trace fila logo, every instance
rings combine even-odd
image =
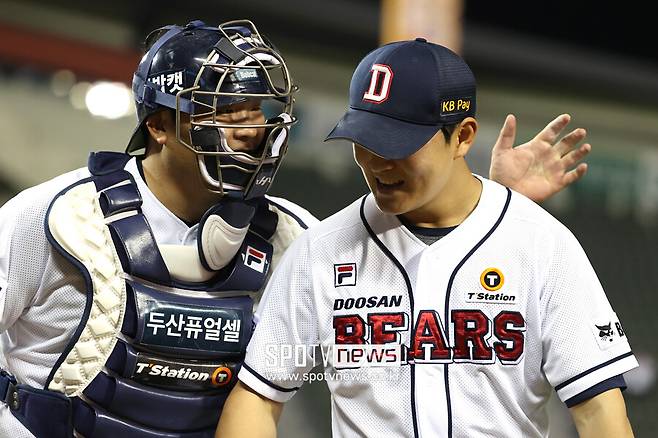
[[[244,262],[245,265],[263,274],[265,268],[266,254],[251,247],[252,246],[247,246]]]
[[[393,71],[388,65],[382,64],[373,64],[371,71],[371,78],[369,87],[363,96],[363,100],[372,103],[380,104],[388,99],[393,76]]]
[[[348,286],[356,286],[356,263],[350,263],[348,264],[338,264],[334,265],[334,271],[335,287]]]
[[[501,271],[496,268],[488,268],[483,271],[481,275],[480,280],[482,286],[489,291],[497,291],[503,286],[504,282],[504,277]]]

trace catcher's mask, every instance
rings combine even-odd
[[[283,58],[267,39],[262,36],[250,20],[225,22],[217,27],[209,27],[199,20],[182,27],[174,25],[155,30],[157,39],[143,57],[133,79],[133,88],[139,123],[125,151],[129,153],[146,147],[147,134],[144,125],[148,116],[165,108],[175,109],[176,132],[177,140],[196,154],[201,177],[208,189],[220,194],[243,199],[248,199],[264,195],[271,185],[287,149],[290,128],[297,120],[292,113],[294,99],[291,95],[296,91]],[[233,150],[227,139],[226,129],[262,129],[261,143],[248,151]],[[257,122],[232,123],[226,119],[225,112],[245,102],[256,102],[251,111],[263,111]]]

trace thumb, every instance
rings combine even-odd
[[[514,115],[508,114],[506,118],[502,127],[500,133],[496,142],[493,148],[493,153],[501,153],[507,150],[512,149],[515,139],[516,131],[516,120]]]

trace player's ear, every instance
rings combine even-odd
[[[165,111],[159,111],[148,116],[145,122],[145,128],[147,132],[148,142],[151,145],[157,145],[161,148],[167,141],[169,136],[175,135],[175,131],[172,132],[171,127],[171,123],[169,111],[163,110]]]
[[[454,152],[453,159],[461,158],[467,155],[475,140],[478,128],[478,124],[475,118],[471,117],[464,118],[455,128],[451,140],[458,142]]]

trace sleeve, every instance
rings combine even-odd
[[[8,280],[9,262],[11,239],[14,229],[14,222],[11,217],[10,213],[11,209],[11,200],[0,209],[0,327],[4,327],[4,314],[3,310],[6,299]]]
[[[4,332],[24,313],[25,309],[31,306],[41,286],[47,259],[49,255],[49,247],[44,230],[44,220],[46,208],[41,195],[33,189],[28,189],[10,200],[0,208],[0,332]]]
[[[623,375],[617,375],[597,384],[596,385],[565,401],[566,406],[570,408],[610,389],[618,388],[623,391],[627,386]]]
[[[596,275],[584,251],[574,236],[566,230],[556,240],[551,260],[547,265],[541,302],[543,365],[543,371],[563,402],[572,405],[612,388],[610,379],[638,366],[621,323],[612,308]]]
[[[315,365],[314,347],[318,344],[318,331],[316,311],[313,297],[312,274],[309,245],[309,236],[307,231],[294,242],[286,253],[267,286],[256,314],[257,325],[247,349],[246,357],[239,374],[239,379],[253,390],[270,399],[279,402],[286,402],[294,395],[306,378],[307,374]]]

